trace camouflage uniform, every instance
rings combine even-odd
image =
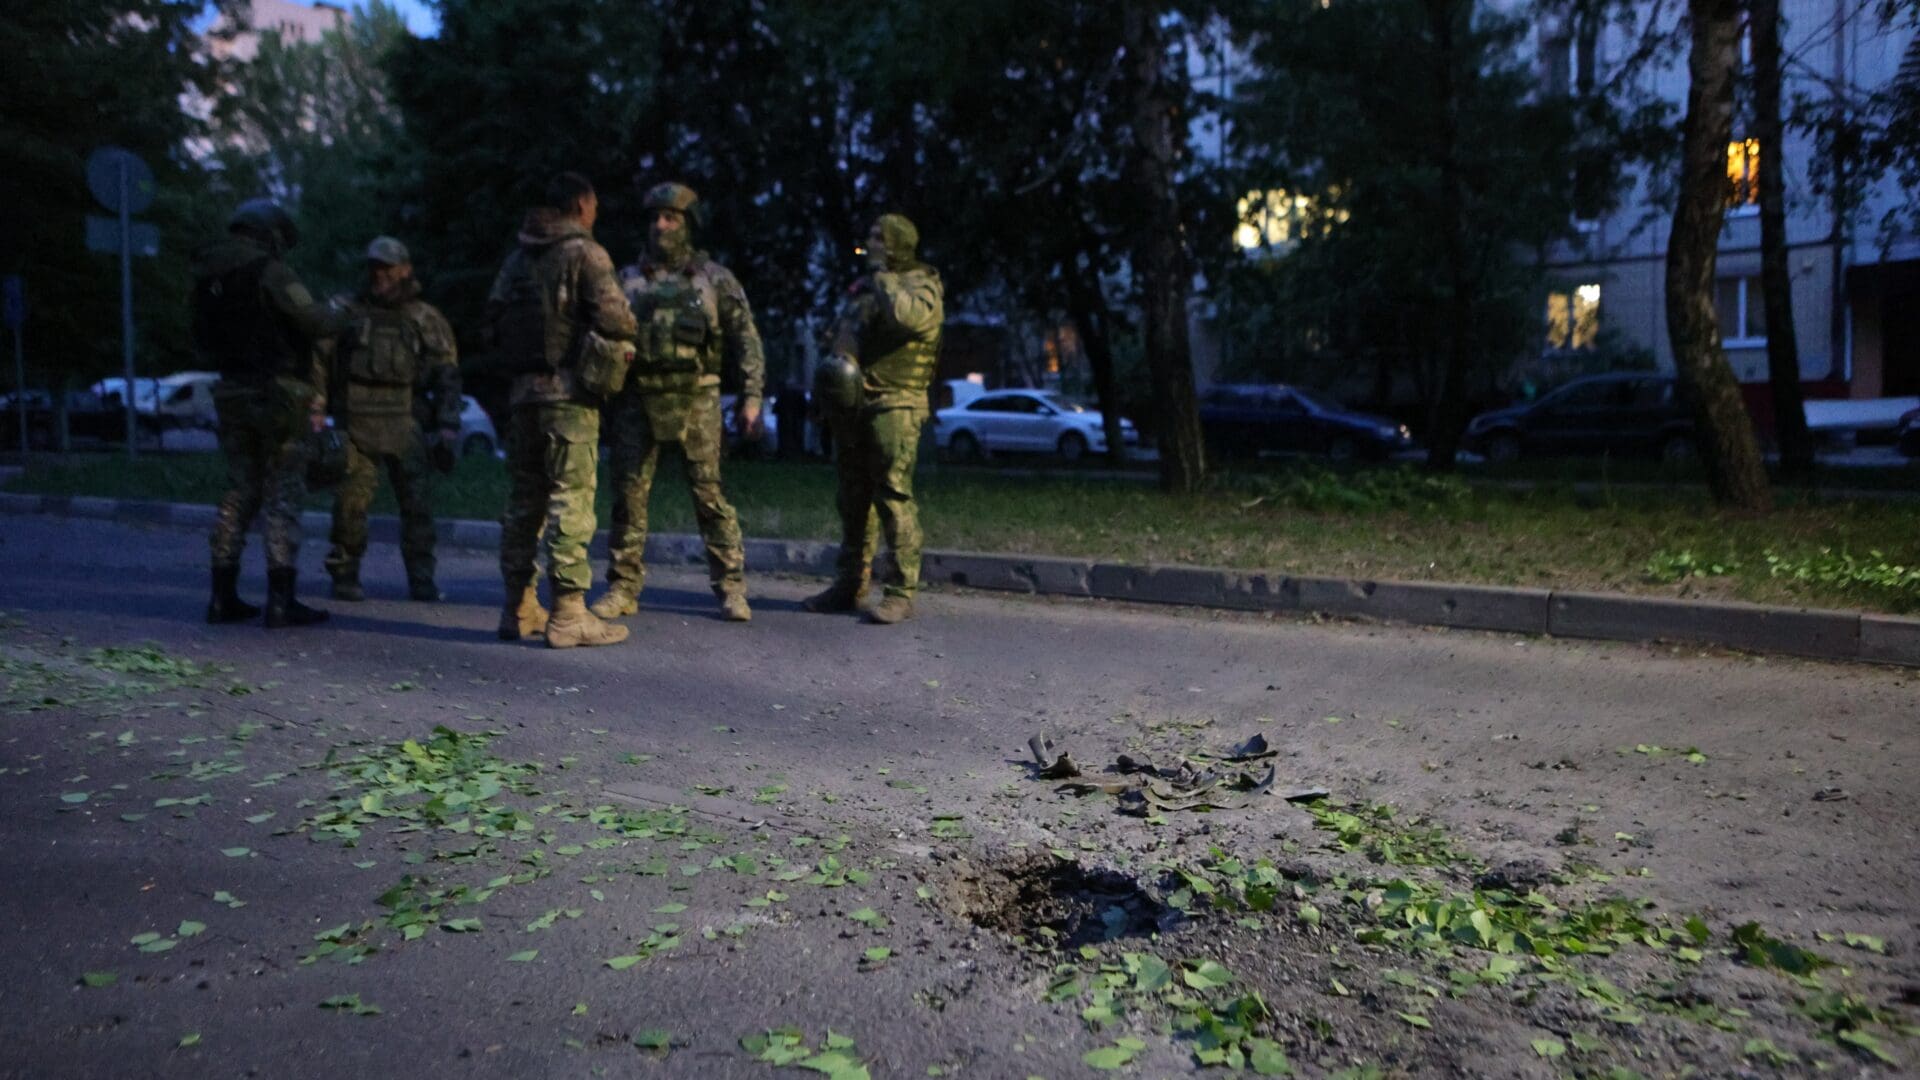
[[[489,319],[504,361],[514,373],[507,444],[510,492],[502,523],[500,566],[510,600],[534,582],[543,529],[547,535],[548,575],[556,598],[584,593],[592,584],[588,550],[596,525],[594,502],[600,421],[599,405],[578,385],[575,356],[586,334],[621,343],[635,338],[633,315],[620,290],[610,258],[578,221],[548,207],[529,211],[518,237],[520,246],[501,269],[488,299]]]
[[[364,293],[344,303],[353,328],[340,340],[335,354],[333,403],[337,423],[349,434],[347,474],[335,490],[330,551],[325,562],[339,592],[344,587],[357,589],[360,563],[367,546],[367,515],[383,466],[392,483],[401,518],[401,550],[412,595],[426,600],[435,597],[435,530],[429,501],[430,467],[424,434],[459,427],[462,402],[456,343],[451,327],[437,309],[419,298],[420,285],[408,278],[399,297],[389,301]]]
[[[884,265],[857,283],[830,333],[830,352],[860,364],[863,397],[857,413],[834,425],[838,481],[837,508],[843,528],[835,578],[836,587],[855,587],[865,579],[874,554],[874,515],[896,563],[885,585],[885,596],[906,601],[890,609],[909,613],[919,583],[922,537],[912,484],[922,428],[929,415],[928,388],[933,374],[944,312],[943,287],[937,271],[916,259],[917,234],[909,221],[896,215],[886,215],[875,225],[876,238],[885,237]]]
[[[265,544],[270,580],[285,578],[289,601],[299,542],[310,416],[324,406],[325,366],[317,345],[344,327],[341,318],[318,303],[279,255],[288,242],[237,230],[196,257],[193,323],[195,342],[204,360],[223,376],[214,391],[222,449],[228,461],[228,482],[209,538],[215,585],[215,604],[209,610],[209,621],[228,621],[254,610],[238,601],[232,590],[247,533],[257,515],[265,513]]]
[[[627,602],[640,594],[645,581],[644,550],[648,527],[648,497],[663,445],[679,444],[714,593],[722,597],[744,595],[744,549],[736,513],[721,491],[721,461],[724,435],[719,393],[722,363],[736,363],[742,379],[741,406],[762,399],[765,367],[764,352],[743,288],[729,271],[697,251],[674,263],[649,257],[621,271],[621,283],[642,331],[629,385],[608,406],[610,482],[615,486],[608,577],[609,588]]]

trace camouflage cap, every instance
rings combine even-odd
[[[685,184],[674,182],[665,182],[655,185],[646,192],[643,198],[643,207],[648,210],[670,209],[685,214],[690,213],[699,200],[696,192]]]
[[[391,266],[410,265],[410,254],[402,242],[390,236],[381,236],[374,239],[367,247],[365,257],[368,262],[379,263]]]

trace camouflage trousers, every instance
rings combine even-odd
[[[883,586],[886,595],[913,598],[919,584],[923,538],[912,487],[921,430],[928,417],[928,410],[908,407],[866,411],[835,428],[838,487],[836,505],[843,529],[836,564],[836,580],[847,583],[860,582],[873,561],[878,533],[884,535],[895,564]]]
[[[384,467],[394,491],[401,524],[401,552],[410,585],[432,584],[435,572],[435,530],[429,498],[432,470],[423,439],[416,434],[405,452],[394,454],[370,454],[349,437],[346,475],[336,487],[332,512],[331,547],[324,564],[334,581],[357,582],[362,558],[368,545],[368,513]]]
[[[644,550],[649,527],[648,500],[663,447],[678,443],[713,588],[717,595],[744,594],[744,548],[736,512],[723,495],[721,484],[723,425],[717,388],[686,393],[624,394],[607,408],[609,482],[614,489],[610,542],[608,587],[639,595],[645,580]]]
[[[238,566],[253,519],[264,513],[264,543],[269,569],[295,568],[301,533],[300,513],[306,494],[305,474],[308,450],[306,404],[313,392],[302,383],[286,380],[260,387],[229,382],[215,391],[221,448],[227,460],[228,480],[209,539],[212,565],[217,568]]]
[[[535,581],[544,530],[549,576],[555,594],[587,591],[592,584],[588,548],[596,529],[595,496],[600,414],[596,407],[566,402],[525,404],[513,408],[507,441],[510,490],[501,523],[500,569],[509,595],[516,595]]]

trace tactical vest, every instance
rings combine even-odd
[[[257,382],[279,375],[300,374],[299,354],[266,299],[261,283],[272,257],[263,255],[225,273],[196,279],[192,303],[192,331],[195,344],[224,379]]]
[[[872,390],[881,392],[896,391],[924,393],[930,385],[937,363],[938,331],[923,339],[899,326],[892,318],[890,305],[876,293],[873,298],[876,311],[862,331],[859,345],[865,384]]]
[[[545,279],[559,263],[558,256],[571,245],[567,241],[551,246],[537,258],[529,257],[524,248],[514,254],[507,282],[504,306],[495,324],[502,371],[508,374],[537,374],[560,370],[569,363],[580,330],[570,310],[573,300],[564,286],[548,287]]]
[[[722,336],[719,319],[718,295],[709,270],[712,264],[697,255],[684,271],[672,271],[659,280],[641,278],[633,303],[640,328],[640,341],[631,375],[642,389],[690,388],[720,378],[722,362]]]
[[[911,340],[880,354],[877,358],[863,366],[867,384],[877,390],[893,390],[925,392],[930,384],[937,363],[937,341]]]
[[[369,303],[360,307],[354,328],[344,343],[347,351],[345,367],[348,415],[356,417],[410,415],[420,349],[420,338],[403,308]]]

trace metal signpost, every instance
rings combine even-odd
[[[137,455],[137,424],[134,364],[135,341],[132,302],[132,258],[137,244],[143,256],[157,253],[158,241],[157,230],[149,224],[132,222],[132,215],[146,210],[153,202],[155,187],[152,171],[139,157],[120,147],[107,146],[96,149],[88,160],[86,173],[89,190],[103,207],[118,214],[104,229],[98,223],[104,219],[89,217],[86,240],[92,250],[117,250],[120,258],[121,280],[124,396],[126,411],[127,452],[130,457]],[[112,247],[106,247],[110,232]]]
[[[14,342],[16,385],[15,397],[19,420],[20,449],[23,459],[29,450],[27,392],[25,382],[23,343],[23,328],[26,316],[26,306],[24,280],[19,274],[9,274],[0,280],[0,314],[12,332]]]

